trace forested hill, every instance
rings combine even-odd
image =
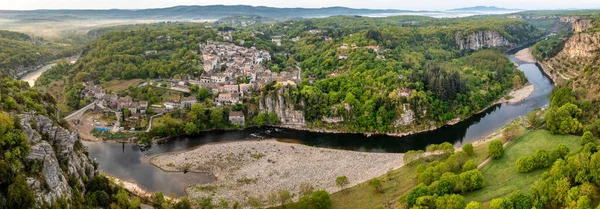
[[[297,66],[302,69],[301,80],[296,87],[289,89],[287,101],[294,103],[294,107],[304,113],[301,117],[306,118],[306,126],[321,127],[357,132],[397,132],[426,129],[444,124],[453,118],[465,118],[481,110],[500,98],[508,91],[525,83],[526,79],[501,52],[505,49],[542,37],[542,33],[522,20],[486,17],[477,18],[437,19],[424,17],[408,16],[377,18],[346,16],[281,22],[276,24],[258,24],[242,28],[223,27],[216,25],[185,23],[169,23],[113,27],[102,30],[105,34],[89,44],[76,66],[52,70],[38,80],[42,83],[50,83],[48,78],[68,76],[68,90],[82,88],[77,83],[92,81],[101,84],[113,79],[156,78],[198,78],[203,73],[198,44],[208,41],[223,41],[223,34],[232,34],[234,44],[268,50],[274,58],[262,65],[274,72],[295,71]],[[265,98],[258,92],[244,101],[250,121],[259,111],[257,102]],[[68,98],[74,109],[82,104],[79,97]],[[264,85],[263,94],[273,94],[275,85]],[[334,118],[338,123],[326,124],[322,122]],[[151,55],[145,53],[155,50]]]
[[[383,13],[392,13],[411,12],[406,10],[378,9],[356,9],[344,7],[304,8],[280,8],[260,6],[234,5],[230,6],[226,5],[211,5],[209,6],[178,6],[166,8],[131,10],[110,9],[112,10],[43,10],[21,11],[0,11],[0,17],[8,18],[23,19],[39,18],[42,19],[105,19],[147,19],[151,18],[156,19],[216,19],[229,16],[261,16],[273,18],[292,17],[315,17],[339,15],[359,15]]]
[[[28,35],[16,32],[0,30],[0,73],[4,73],[13,77],[17,77],[49,61],[72,55],[77,51],[76,47],[67,44],[47,42],[40,38],[33,38]]]

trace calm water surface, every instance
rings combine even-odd
[[[272,138],[319,147],[369,152],[389,152],[400,153],[408,150],[423,149],[430,144],[436,144],[444,142],[450,142],[458,146],[464,143],[477,140],[491,133],[519,116],[526,114],[533,109],[547,107],[549,103],[547,97],[554,85],[533,63],[520,63],[519,69],[523,71],[528,79],[535,87],[534,92],[526,99],[519,103],[511,105],[506,104],[496,105],[483,112],[452,126],[446,126],[433,131],[402,137],[395,137],[379,135],[368,137],[358,134],[330,134],[275,128],[254,128],[237,131],[213,131],[204,133],[198,136],[177,138],[162,144],[156,144],[144,151],[132,144],[104,143],[84,143],[89,149],[90,157],[99,162],[101,171],[110,174],[127,181],[135,182],[143,188],[151,192],[161,191],[166,194],[184,195],[184,188],[188,185],[206,183],[215,179],[209,174],[191,173],[165,172],[140,159],[144,157],[167,152],[180,151],[208,143],[245,140],[253,140],[265,138]],[[513,61],[519,61],[510,56]]]

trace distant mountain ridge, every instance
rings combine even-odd
[[[131,10],[121,9],[99,10],[0,10],[0,17],[20,19],[35,18],[98,18],[111,19],[126,18],[130,19],[141,18],[154,18],[158,19],[162,18],[177,19],[208,19],[225,17],[230,16],[261,16],[274,18],[289,17],[316,17],[342,15],[360,15],[382,13],[391,13],[414,12],[417,11],[389,9],[357,9],[345,7],[304,8],[280,8],[261,6],[235,5],[211,5],[209,6],[178,6],[163,8]]]
[[[522,10],[520,9],[514,9],[504,8],[493,6],[476,6],[472,7],[459,8],[448,10],[449,11],[513,11]]]

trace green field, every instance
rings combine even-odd
[[[571,135],[552,135],[546,130],[535,130],[527,133],[508,145],[505,149],[505,155],[500,159],[491,161],[480,169],[485,177],[486,185],[483,189],[473,192],[468,193],[465,195],[467,202],[471,201],[486,202],[490,201],[495,198],[502,197],[508,197],[510,193],[516,190],[521,190],[527,193],[530,191],[530,187],[540,176],[544,172],[551,168],[540,169],[527,173],[518,173],[516,169],[515,163],[519,157],[533,155],[539,149],[545,149],[549,151],[555,148],[558,144],[562,143],[569,147],[571,152],[575,151],[580,147],[579,142],[580,137]]]
[[[374,188],[369,185],[369,182],[364,182],[353,187],[351,187],[335,193],[331,195],[333,203],[332,209],[343,208],[349,208],[348,206],[352,206],[351,208],[375,208],[383,203],[385,204],[396,205],[399,197],[417,186],[417,180],[416,169],[419,164],[442,159],[438,156],[433,156],[420,159],[420,160],[392,171],[385,175],[378,177],[382,181],[384,192],[382,193],[377,193]],[[475,154],[472,158],[475,162],[480,163],[484,161],[487,157],[487,149],[488,143],[484,143],[474,147]]]

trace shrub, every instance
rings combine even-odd
[[[536,169],[541,168],[549,167],[551,163],[550,164],[550,159],[548,154],[545,150],[541,149],[540,149],[536,151],[536,152],[533,156],[533,158],[535,166]]]
[[[462,167],[463,171],[464,172],[472,170],[477,169],[478,165],[474,161],[470,159],[471,160],[468,160],[464,163]]]
[[[483,207],[481,203],[473,201],[469,202],[465,208],[466,209],[483,209]]]
[[[462,150],[468,154],[469,156],[473,156],[474,154],[474,149],[472,143],[465,143],[467,144],[463,145]]]
[[[301,198],[300,199],[298,203],[300,208],[322,209],[327,209],[331,208],[332,202],[329,193],[323,190],[313,192],[310,196],[305,196]]]
[[[488,152],[489,156],[493,159],[498,159],[502,157],[504,152],[504,150],[502,142],[498,140],[493,140],[490,144],[488,148]]]
[[[513,203],[514,209],[528,209],[532,208],[532,201],[530,197],[521,191],[519,190],[512,192],[509,198],[512,203]]]
[[[484,178],[482,174],[479,170],[469,170],[471,171],[464,172],[460,174],[460,180],[462,184],[464,184],[466,191],[472,191],[480,189],[484,187],[485,183]]]
[[[385,192],[383,191],[383,187],[382,183],[379,179],[375,178],[370,181],[369,185],[374,188],[376,192],[381,193]]]
[[[590,143],[595,143],[596,141],[596,140],[593,135],[590,131],[586,131],[581,138],[580,144],[582,145],[582,146],[587,144]]]
[[[535,164],[533,158],[528,156],[521,156],[516,162],[517,171],[521,173],[524,173],[529,172],[535,169]]]
[[[491,200],[489,208],[492,209],[514,209],[513,203],[508,199],[504,198],[496,198],[496,199]]]
[[[336,185],[342,188],[349,184],[348,178],[345,176],[340,176],[336,178]]]

